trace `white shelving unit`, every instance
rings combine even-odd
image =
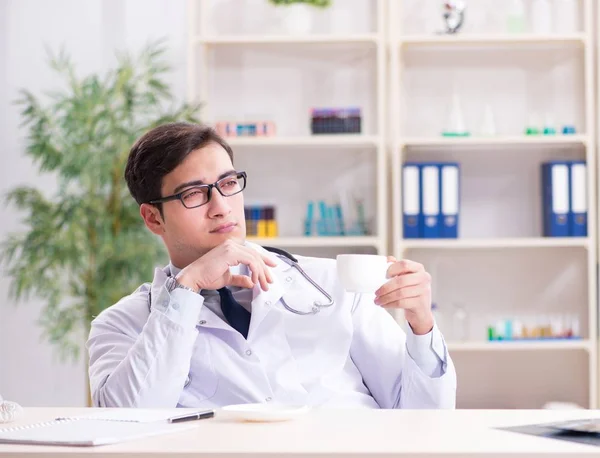
[[[493,249],[520,248],[522,249],[533,248],[572,247],[578,247],[589,248],[590,238],[586,237],[558,237],[554,238],[546,237],[523,237],[520,238],[458,239],[407,239],[403,241],[401,246],[406,250],[411,249],[432,249],[436,250],[459,249],[480,249],[478,248]]]
[[[291,148],[295,147],[304,148],[308,147],[319,148],[325,147],[338,148],[377,148],[380,137],[365,135],[341,135],[324,135],[297,137],[240,137],[228,139],[228,143],[233,147],[287,147]]]
[[[466,30],[453,36],[435,34],[433,29],[418,31],[418,20],[410,15],[442,14],[432,0],[400,0],[389,3],[390,79],[391,223],[394,256],[422,261],[433,275],[434,302],[449,311],[458,304],[468,311],[468,337],[457,341],[450,335],[446,338],[459,374],[458,408],[539,408],[549,401],[574,402],[589,408],[598,408],[597,260],[600,255],[596,242],[596,203],[597,191],[595,98],[593,0],[580,0],[580,29],[566,34],[511,34],[498,31]],[[460,162],[461,166],[461,210],[458,239],[404,239],[402,232],[402,163],[421,160]],[[588,238],[542,238],[539,166],[541,160],[566,159],[586,159],[588,167]],[[576,314],[580,319],[583,340],[549,341],[486,342],[485,327],[495,317],[564,313]],[[527,136],[523,134],[530,110],[552,112],[556,121],[566,123],[561,116],[566,111],[577,128],[577,135]],[[447,106],[453,91],[458,92],[472,136],[454,138],[441,136]],[[474,123],[481,119],[481,104],[487,102],[497,108],[498,136],[479,136]],[[485,9],[484,0],[469,2],[467,19],[491,13],[492,8]],[[444,315],[443,334],[455,332],[452,315]]]
[[[443,47],[448,46],[489,46],[496,45],[505,47],[514,45],[543,44],[541,45],[556,44],[568,44],[584,46],[587,38],[585,34],[574,33],[567,35],[513,34],[509,35],[505,34],[471,34],[465,35],[459,34],[454,36],[450,35],[432,36],[406,36],[398,38],[397,44],[404,47],[423,46],[439,46]]]
[[[228,21],[217,21],[218,5],[214,0],[189,0],[188,98],[203,102],[202,120],[210,124],[223,120],[231,120],[227,115],[252,117],[257,113],[277,124],[277,136],[253,138],[227,138],[234,150],[236,166],[240,163],[249,173],[249,188],[246,192],[246,200],[276,204],[280,237],[252,240],[267,245],[299,249],[309,253],[324,252],[326,248],[347,251],[387,253],[388,223],[386,212],[388,206],[386,134],[386,69],[385,0],[357,0],[371,16],[371,26],[354,31],[336,32],[322,30],[307,34],[297,34],[268,30],[262,24],[252,31],[244,26],[254,21],[273,16],[276,8],[264,2],[238,1],[239,11],[228,8]],[[327,197],[327,193],[339,192],[340,187],[362,181],[368,176],[368,184],[364,187],[372,198],[368,200],[372,233],[365,236],[329,237],[304,237],[301,230],[307,201]],[[362,106],[362,134],[332,135],[310,135],[308,103],[318,106]],[[343,53],[351,53],[347,61],[341,61],[341,80],[351,88],[355,72],[360,82],[369,81],[372,86],[350,94],[329,94],[319,86],[316,63],[330,68]],[[272,90],[272,100],[267,95],[263,100],[251,99],[253,82],[260,84],[262,93],[268,88]],[[360,169],[360,175],[346,177],[345,183],[340,185],[332,181],[338,180],[336,166],[342,172],[351,175],[351,168]],[[330,161],[315,174],[308,166],[321,156]],[[301,190],[293,189],[298,182],[306,183],[304,202]],[[240,17],[241,28],[224,27]],[[279,71],[282,78],[275,78],[272,73]],[[334,80],[336,75],[325,75],[326,79]],[[365,90],[372,94],[369,99],[365,99]],[[333,84],[332,93],[341,85]],[[228,92],[235,92],[238,87],[237,98]],[[286,73],[286,67],[296,74]]]
[[[505,33],[497,27],[478,31],[470,27],[478,13],[501,15],[506,3],[493,1],[494,8],[480,8],[487,0],[470,1],[466,30],[455,36],[446,36],[419,29],[419,19],[405,19],[411,14],[440,16],[438,0],[347,0],[361,3],[362,10],[343,4],[361,18],[375,11],[371,26],[335,32],[322,29],[305,35],[287,34],[261,26],[245,27],[268,14],[266,2],[240,0],[234,13],[228,8],[226,21],[213,18],[215,0],[189,0],[189,99],[203,101],[202,121],[210,123],[236,115],[271,117],[278,125],[278,136],[266,138],[229,138],[238,161],[248,168],[253,188],[245,194],[258,200],[273,199],[278,206],[281,237],[265,239],[251,238],[256,243],[327,255],[340,251],[388,253],[389,242],[394,255],[423,262],[434,277],[434,299],[438,305],[463,305],[469,312],[469,339],[454,339],[450,320],[442,326],[459,373],[458,407],[472,408],[537,408],[552,400],[575,402],[586,407],[598,408],[597,260],[600,256],[597,240],[597,179],[595,94],[594,45],[599,45],[593,31],[593,0],[580,0],[580,28],[565,34]],[[459,240],[403,239],[401,165],[408,160],[447,160],[461,162],[461,215]],[[539,165],[543,160],[562,159],[586,159],[588,166],[588,238],[547,238],[541,236]],[[337,171],[347,174],[358,169],[344,185],[368,182],[375,234],[363,237],[304,237],[299,227],[304,211],[301,202],[339,188]],[[576,314],[580,320],[583,339],[568,341],[486,342],[484,332],[489,316]],[[362,135],[309,135],[307,106],[364,106],[364,127]],[[459,90],[468,125],[481,120],[481,103],[493,104],[497,112],[498,136],[483,136],[476,132],[465,138],[441,137],[447,103],[453,90]],[[523,130],[532,109],[554,114],[556,124],[576,124],[577,135],[525,136]],[[272,100],[253,97],[255,85],[272,90]],[[359,101],[333,95],[339,87],[346,88]],[[345,52],[353,55],[348,60],[338,58]],[[330,75],[341,69],[340,79]]]
[[[490,146],[488,147],[521,146],[529,146],[552,145],[561,146],[578,145],[587,146],[589,142],[588,137],[583,135],[556,135],[554,136],[508,136],[486,137],[462,137],[452,138],[442,137],[436,138],[432,137],[416,138],[406,137],[401,139],[402,143],[401,146],[408,147],[418,147],[422,146],[429,147],[465,147],[470,146],[475,147]]]
[[[537,351],[560,350],[584,350],[589,351],[593,349],[593,343],[588,340],[576,340],[572,341],[560,341],[538,342],[491,342],[448,342],[449,351],[454,352],[476,352],[499,351]]]
[[[355,35],[309,35],[301,36],[279,35],[269,35],[265,36],[257,35],[210,36],[202,37],[198,37],[193,41],[196,43],[213,46],[228,45],[253,45],[262,44],[269,45],[292,44],[316,44],[373,45],[383,44],[380,35],[376,34],[357,34]]]

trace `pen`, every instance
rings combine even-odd
[[[213,409],[208,411],[205,411],[186,414],[169,418],[168,421],[170,423],[175,423],[187,421],[204,419],[213,417],[215,413]]]

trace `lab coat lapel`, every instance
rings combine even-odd
[[[259,245],[249,242],[245,242],[246,245],[258,251],[271,257],[276,263],[275,267],[270,268],[273,278],[273,283],[269,284],[269,291],[263,291],[258,284],[253,287],[253,297],[251,310],[251,319],[249,331],[249,336],[253,334],[258,328],[268,313],[273,309],[275,305],[284,295],[289,286],[287,286],[297,273],[294,268],[274,254],[269,252]],[[200,327],[225,329],[224,330],[235,332],[231,326],[214,313],[207,307],[202,307],[198,324]],[[151,291],[152,297],[158,297],[163,286],[167,278],[171,273],[169,266],[162,269],[156,269]]]
[[[283,296],[287,289],[287,283],[286,279],[294,275],[292,267],[277,256],[265,250],[260,246],[252,244],[247,244],[273,258],[277,264],[275,267],[270,268],[273,279],[273,283],[269,284],[268,291],[261,290],[260,285],[255,285],[253,290],[252,311],[250,326],[249,331],[249,336],[255,333],[265,318],[273,309],[275,305]]]

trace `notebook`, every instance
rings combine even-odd
[[[80,416],[57,417],[56,420],[72,420],[89,419],[113,421],[151,422],[158,421],[166,421],[172,417],[187,413],[198,412],[198,409],[190,408],[157,409],[141,408],[95,408],[91,414]]]
[[[80,417],[82,418],[61,419],[14,427],[0,429],[0,444],[30,444],[76,446],[93,446],[117,443],[146,437],[178,432],[196,427],[198,423],[194,422],[179,424],[171,424],[164,421],[142,422],[138,421],[108,420]]]

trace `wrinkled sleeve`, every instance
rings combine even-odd
[[[198,334],[196,326],[203,303],[201,295],[182,289],[176,289],[170,293],[163,285],[151,299],[151,310],[140,330],[135,317],[131,315],[131,308],[114,306],[101,313],[92,323],[88,341],[90,385],[93,405],[99,407],[126,407],[169,408],[176,407],[188,374],[195,341]]]
[[[435,324],[431,332],[423,336],[410,335],[412,332],[409,328],[409,336],[387,311],[374,304],[374,295],[356,295],[353,311],[353,339],[351,347],[351,355],[373,397],[382,408],[437,409],[454,409],[456,402],[456,372],[440,331]]]

